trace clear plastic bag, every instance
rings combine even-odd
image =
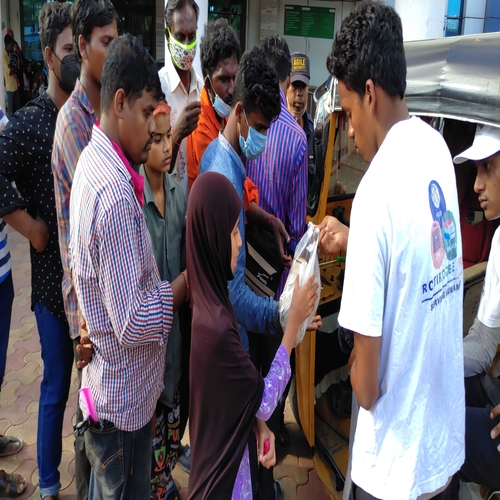
[[[286,326],[291,305],[296,278],[298,277],[300,287],[304,285],[311,276],[315,276],[315,280],[318,285],[318,296],[311,316],[300,326],[295,340],[294,347],[296,347],[303,339],[307,328],[315,316],[319,301],[319,292],[321,288],[320,274],[318,254],[319,230],[310,222],[307,230],[297,246],[289,275],[279,302],[280,323],[284,331]]]

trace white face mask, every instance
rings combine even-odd
[[[174,64],[180,69],[184,71],[188,71],[191,69],[194,58],[196,54],[197,40],[188,45],[183,44],[175,39],[172,35],[169,28],[167,28],[169,33],[168,45]]]

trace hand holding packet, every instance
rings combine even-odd
[[[319,229],[310,222],[306,232],[296,247],[295,254],[289,275],[279,302],[280,322],[283,330],[286,328],[296,279],[299,278],[299,286],[302,287],[313,275],[320,291],[321,287],[318,253],[318,246],[320,233]],[[293,347],[296,347],[303,339],[307,328],[314,318],[319,302],[320,294],[318,293],[314,308],[310,317],[300,325]]]

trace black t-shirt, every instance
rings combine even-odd
[[[66,320],[61,289],[62,273],[63,275],[58,239],[58,231],[54,193],[54,182],[51,165],[52,148],[58,110],[50,98],[45,93],[14,114],[8,125],[0,135],[0,218],[20,208],[25,209],[34,217],[39,216],[46,222],[49,230],[49,241],[45,250],[39,254],[30,244],[32,285],[32,306],[39,301],[53,314],[59,319]],[[21,196],[20,198],[12,185],[13,180]]]

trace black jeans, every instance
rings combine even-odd
[[[500,402],[500,381],[484,374],[473,377],[467,378],[465,382],[466,388],[466,425],[465,438],[466,458],[459,474],[460,479],[465,482],[472,482],[498,490],[500,486],[500,453],[497,448],[500,444],[500,436],[494,440],[490,438],[490,433],[494,426],[500,423],[500,416],[492,420],[490,416],[490,410]],[[495,386],[499,387],[496,395]],[[489,387],[489,392],[484,388]]]

